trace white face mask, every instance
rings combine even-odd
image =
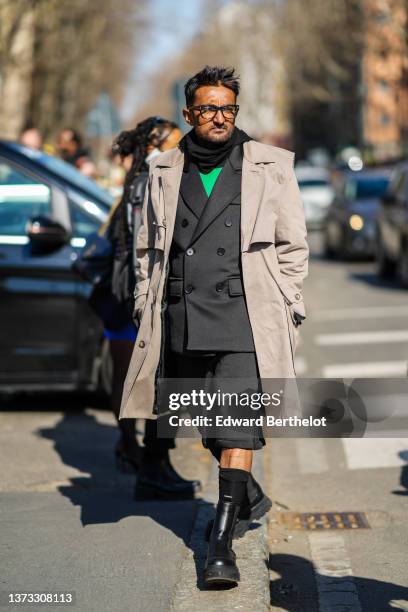
[[[162,151],[156,147],[146,156],[145,161],[148,164],[155,158],[159,155],[160,155]]]

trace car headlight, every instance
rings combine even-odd
[[[364,226],[364,222],[363,218],[359,215],[358,214],[354,214],[350,216],[349,220],[349,224],[352,229],[356,231],[360,231],[363,227]]]

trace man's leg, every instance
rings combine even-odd
[[[140,449],[136,437],[136,420],[127,418],[125,419],[119,419],[120,409],[124,383],[128,369],[134,345],[134,342],[127,340],[110,340],[109,343],[113,366],[111,401],[112,410],[116,418],[121,435],[115,450],[116,461],[118,469],[125,472],[138,470],[141,457]]]
[[[235,583],[239,581],[239,571],[235,562],[235,554],[232,549],[232,539],[241,509],[249,505],[247,492],[254,450],[263,446],[262,432],[249,428],[223,427],[215,432],[217,439],[205,438],[202,443],[215,455],[220,448],[219,485],[219,500],[217,505],[216,514],[209,536],[209,545],[204,577],[207,584],[217,583]],[[249,388],[256,390],[258,386],[258,371],[255,353],[227,353],[219,356],[214,368],[214,380],[216,388],[232,394],[244,392]],[[217,407],[224,417],[229,416],[235,406],[223,406]],[[238,379],[232,382],[227,384],[227,379]]]
[[[135,490],[135,499],[139,500],[144,499],[170,499],[177,500],[194,498],[194,494],[200,490],[201,484],[199,480],[187,480],[182,478],[175,470],[170,461],[169,450],[175,448],[175,442],[174,438],[159,438],[157,431],[158,421],[154,419],[148,419],[145,423],[145,428],[143,456]]]

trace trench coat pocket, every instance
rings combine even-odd
[[[167,291],[169,296],[172,297],[182,297],[183,293],[183,280],[181,279],[175,279],[169,278],[168,283],[168,287]]]
[[[242,281],[240,277],[235,277],[237,278],[232,278],[228,279],[228,292],[230,297],[241,296],[243,296],[243,288]]]

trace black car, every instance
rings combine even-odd
[[[386,190],[389,182],[389,170],[377,170],[345,171],[337,181],[335,197],[329,209],[324,225],[323,231],[325,252],[328,257],[338,256],[345,258],[364,258],[373,257],[375,253],[376,220],[380,203],[380,199]]]
[[[376,256],[378,273],[382,277],[389,278],[397,274],[402,285],[408,289],[408,167],[408,163],[397,164],[392,174],[389,187],[382,199],[378,217],[376,238],[377,242]]]
[[[22,390],[94,390],[98,388],[103,350],[103,329],[101,323],[92,313],[87,303],[90,285],[82,281],[72,270],[72,265],[90,233],[95,232],[106,218],[113,198],[91,180],[83,176],[73,167],[58,159],[11,142],[0,141],[0,318],[1,324],[0,361],[0,391],[4,393]]]

